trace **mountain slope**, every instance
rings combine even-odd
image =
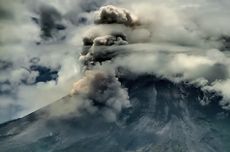
[[[212,104],[205,106],[200,105],[200,99],[206,96],[197,88],[183,84],[174,84],[166,80],[161,80],[151,76],[143,76],[131,79],[120,78],[122,83],[128,89],[131,103],[133,107],[123,110],[120,114],[117,122],[108,122],[105,118],[101,116],[100,111],[94,114],[84,114],[80,116],[76,116],[72,114],[65,117],[49,117],[46,111],[49,108],[70,100],[71,96],[67,96],[54,103],[31,114],[23,118],[19,119],[0,125],[0,149],[4,152],[28,152],[26,151],[37,152],[45,151],[50,152],[89,152],[93,151],[110,152],[132,152],[136,151],[151,152],[209,152],[228,152],[230,148],[228,144],[230,140],[230,129],[229,112],[221,110],[217,103],[220,98],[216,96],[208,100],[213,100]]]

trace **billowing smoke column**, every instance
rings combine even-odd
[[[103,62],[103,61],[112,59],[114,56],[114,52],[110,52],[105,48],[103,46],[123,45],[127,45],[128,43],[127,37],[125,33],[121,31],[115,32],[112,30],[108,30],[108,32],[104,32],[107,34],[105,35],[100,35],[101,33],[99,35],[90,33],[83,38],[83,50],[81,54],[80,60],[87,68],[91,65],[94,65],[96,61],[97,62]],[[136,26],[140,25],[138,18],[138,17],[132,14],[128,11],[126,9],[120,8],[114,6],[108,5],[109,6],[104,6],[99,9],[95,14],[95,24],[98,25],[98,24],[105,25],[117,25],[126,26],[129,30],[135,27]]]
[[[107,49],[102,47],[105,46],[120,45],[124,45],[128,44],[126,37],[123,33],[111,33],[111,35],[100,36],[98,37],[93,38],[89,37],[85,37],[83,40],[84,46],[83,45],[83,50],[81,54],[80,60],[87,68],[89,65],[93,65],[96,62],[100,62],[111,59],[113,56],[113,54],[109,54]]]
[[[118,8],[114,6],[110,5],[102,7],[96,12],[96,16],[95,23],[98,24],[123,24],[127,26],[134,26],[139,24],[139,22],[138,17],[132,14],[127,10],[123,8]]]
[[[121,84],[115,76],[115,75],[107,71],[97,70],[88,70],[90,71],[86,71],[84,77],[75,83],[72,91],[71,92],[72,95],[78,95],[82,97],[84,101],[92,102],[91,106],[94,106],[103,111],[105,116],[111,121],[112,120],[116,120],[116,114],[118,114],[123,108],[127,108],[130,107],[130,104],[128,95],[127,90],[121,87]],[[93,108],[91,107],[86,107],[89,108]]]
[[[86,35],[83,39],[83,49],[81,53],[80,60],[82,62],[84,69],[84,77],[75,83],[71,92],[71,96],[80,96],[87,101],[92,101],[92,106],[99,108],[97,109],[103,108],[104,114],[109,120],[116,120],[116,115],[124,108],[130,107],[129,97],[126,89],[122,87],[114,71],[110,70],[104,70],[99,67],[98,69],[97,63],[101,63],[114,57],[114,54],[108,51],[107,48],[108,46],[119,45],[127,45],[128,43],[127,38],[125,34],[121,32],[113,32],[106,35],[99,36],[95,35],[91,36]],[[100,8],[100,10],[96,12],[95,24],[122,24],[131,28],[132,27],[138,24],[138,20],[136,16],[131,14],[127,10],[113,6],[109,5]]]

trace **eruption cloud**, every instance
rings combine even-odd
[[[79,59],[84,67],[84,74],[83,78],[77,81],[73,86],[71,93],[72,96],[81,96],[83,100],[87,102],[91,102],[91,105],[99,108],[103,107],[104,115],[108,120],[112,121],[116,120],[116,116],[121,112],[123,108],[131,107],[127,90],[121,86],[121,84],[115,74],[114,69],[106,70],[100,67],[96,66],[99,62],[101,63],[107,60],[111,60],[114,56],[108,52],[107,47],[112,46],[127,45],[128,43],[125,33],[119,32],[120,33],[113,32],[108,35],[98,36],[92,36],[94,37],[87,36],[83,38],[83,49],[81,55]],[[132,26],[136,24],[137,18],[126,10],[109,5],[101,7],[96,13],[95,24],[122,24],[126,26]]]
[[[123,8],[119,8],[111,5],[101,7],[96,13],[95,18],[95,24],[123,24],[127,26],[134,26],[139,24],[138,17],[131,13],[127,10]]]
[[[145,74],[149,74],[168,79],[176,83],[185,82],[200,87],[204,92],[215,91],[215,92],[223,95],[224,97],[220,104],[224,109],[228,109],[229,105],[228,97],[221,87],[224,81],[229,79],[228,62],[223,62],[225,59],[221,61],[217,60],[216,56],[226,58],[223,53],[216,49],[209,49],[199,44],[191,47],[180,46],[171,40],[156,46],[156,41],[166,41],[160,38],[156,30],[160,27],[155,26],[156,19],[148,20],[143,14],[137,13],[141,16],[137,16],[125,9],[110,5],[99,8],[101,9],[95,12],[94,26],[89,29],[87,33],[83,38],[83,48],[79,59],[83,65],[84,77],[75,83],[71,92],[72,96],[76,95],[83,96],[93,102],[95,106],[104,106],[113,109],[113,119],[124,108],[129,107],[128,94],[119,81],[118,76],[117,69],[123,68],[133,73],[141,75]],[[109,68],[112,73],[105,70],[105,67]],[[148,15],[148,9],[145,15]],[[135,12],[138,12],[139,7]],[[210,41],[210,46],[213,46]],[[159,28],[164,28],[164,24],[163,26]],[[174,23],[177,24],[178,20]]]
[[[84,77],[75,83],[73,89],[71,92],[72,96],[76,95],[81,96],[84,101],[91,102],[91,106],[93,106],[97,107],[101,110],[104,111],[104,116],[110,120],[116,120],[116,115],[121,112],[122,109],[130,107],[130,104],[128,94],[126,89],[122,88],[121,84],[115,76],[115,75],[107,71],[97,70],[88,70],[90,71],[85,71],[85,73]]]

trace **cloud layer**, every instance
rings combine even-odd
[[[122,95],[117,92],[126,92],[116,79],[116,69],[122,67],[136,74],[152,74],[157,76],[166,78],[174,82],[184,82],[199,86],[205,91],[215,91],[223,96],[223,101],[220,102],[224,109],[229,109],[230,96],[227,90],[229,85],[229,71],[230,67],[229,58],[229,47],[230,23],[228,20],[230,2],[223,0],[217,2],[213,0],[209,1],[204,0],[191,2],[178,0],[173,1],[167,0],[163,2],[158,0],[149,1],[151,0],[139,1],[135,0],[119,1],[107,1],[103,0],[97,1],[92,0],[80,1],[68,0],[64,1],[58,0],[50,0],[46,1],[42,0],[25,1],[23,4],[21,0],[16,2],[3,0],[0,10],[2,12],[0,23],[1,28],[0,35],[0,122],[4,121],[25,115],[64,96],[71,90],[72,84],[83,76],[88,80],[89,76],[83,72],[85,70],[94,71],[95,65],[104,72],[104,68],[112,70],[113,81],[117,89],[114,96],[125,103],[127,102],[127,95]],[[48,80],[38,81],[42,74],[42,70],[37,70],[46,68],[57,75]],[[33,68],[36,64],[39,68]],[[83,62],[84,68],[80,67]],[[117,4],[112,7],[111,4]],[[80,61],[77,59],[80,55]]]
[[[138,24],[132,24],[136,26],[131,26],[126,23],[126,19],[122,8],[107,6],[103,6],[99,11],[99,17],[96,18],[96,23],[101,23],[102,25],[93,27],[90,31],[88,35],[93,35],[93,40],[101,40],[100,44],[112,47],[109,48],[97,47],[89,47],[90,53],[86,55],[90,61],[92,66],[97,62],[104,62],[102,66],[107,65],[114,69],[122,67],[134,73],[142,75],[145,74],[150,74],[165,78],[177,83],[185,82],[199,87],[204,91],[214,91],[223,96],[223,101],[220,102],[224,109],[229,109],[229,95],[224,91],[229,78],[229,54],[226,49],[222,40],[224,35],[228,35],[228,26],[221,26],[228,23],[223,20],[221,22],[222,25],[210,26],[205,22],[211,22],[204,17],[204,10],[208,6],[211,12],[220,17],[227,19],[223,12],[219,9],[212,8],[212,6],[218,5],[214,2],[195,3],[190,5],[182,3],[177,6],[179,2],[166,4],[157,2],[151,2],[134,2],[130,5],[128,5],[132,2],[120,4],[130,9],[129,16],[133,16],[132,11],[137,15]],[[115,32],[119,32],[126,36],[127,43],[122,46],[113,44],[109,45],[106,44],[106,38],[101,35],[111,34]],[[103,56],[103,60],[95,60],[95,56]],[[199,13],[194,14],[190,13],[198,9]],[[92,46],[96,41],[92,41]],[[104,61],[111,60],[108,62]]]

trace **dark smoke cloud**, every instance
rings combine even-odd
[[[109,5],[101,7],[96,13],[95,20],[96,25],[97,24],[123,24],[127,26],[134,26],[139,24],[138,17],[133,14],[132,14],[127,10],[123,8],[119,8],[115,6]]]
[[[126,90],[127,89],[122,88],[121,84],[115,76],[114,74],[109,72],[110,71],[96,70],[89,70],[91,71],[86,71],[84,77],[75,83],[72,91],[71,92],[72,95],[76,95],[80,96],[84,99],[86,99],[92,101],[93,105],[100,108],[104,108],[108,113],[110,111],[113,116],[112,120],[113,119],[115,118],[116,114],[120,112],[123,108],[126,108],[130,106],[128,94]]]
[[[113,52],[108,51],[106,47],[106,46],[127,45],[128,43],[126,37],[123,33],[112,33],[111,35],[99,36],[94,38],[90,38],[86,37],[83,39],[84,47],[83,45],[83,50],[81,54],[80,61],[85,65],[93,64],[96,62],[103,62],[103,61],[112,59],[114,56]]]

